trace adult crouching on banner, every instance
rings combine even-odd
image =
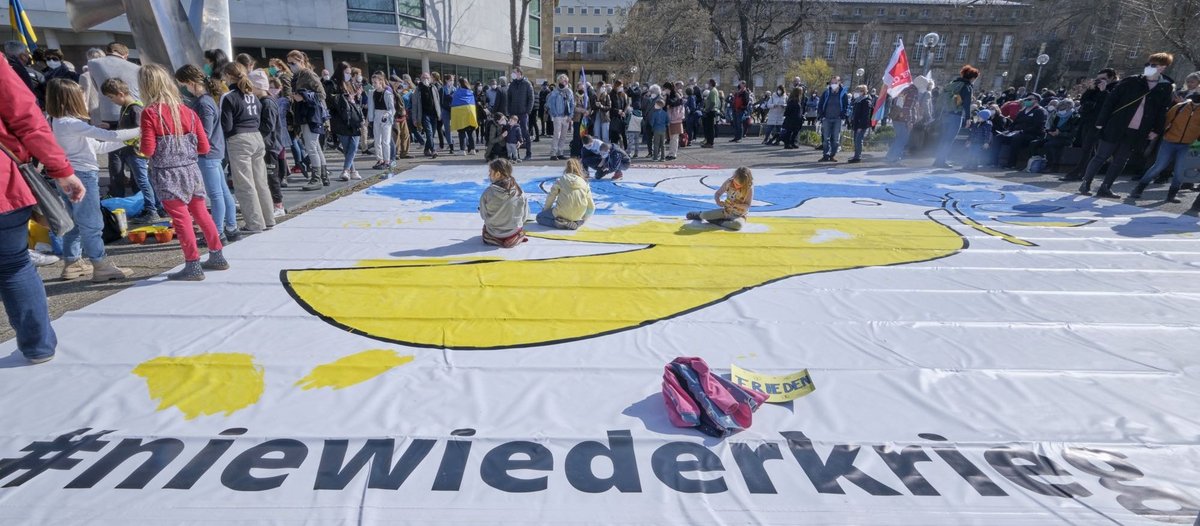
[[[532,85],[524,77],[521,69],[515,68],[512,73],[512,80],[507,89],[507,110],[506,115],[510,117],[517,117],[523,136],[527,138],[524,142],[525,153],[523,160],[527,161],[531,159],[531,144],[529,130],[529,118],[534,106],[534,94]]]
[[[1169,53],[1155,53],[1149,57],[1142,74],[1123,79],[1106,99],[1099,113],[1094,128],[1101,131],[1095,154],[1089,162],[1079,189],[1079,194],[1090,195],[1091,182],[1107,160],[1111,159],[1103,181],[1096,193],[1096,197],[1119,198],[1111,190],[1111,185],[1124,170],[1130,156],[1135,148],[1141,148],[1146,139],[1154,140],[1163,130],[1166,112],[1173,100],[1173,81],[1162,72],[1173,63],[1173,55]]]
[[[960,77],[950,82],[938,96],[934,103],[941,132],[940,143],[933,166],[940,168],[951,168],[947,160],[953,147],[954,141],[960,130],[971,117],[972,83],[979,75],[979,70],[969,65],[964,65],[960,71]]]
[[[0,155],[0,293],[10,324],[16,333],[17,349],[33,364],[43,363],[53,358],[57,344],[56,336],[50,324],[47,296],[43,284],[30,259],[28,248],[28,225],[36,200],[20,174],[18,166],[5,155]],[[0,98],[0,141],[21,163],[35,157],[45,166],[49,176],[55,179],[72,202],[81,202],[85,192],[83,184],[74,174],[65,154],[56,141],[33,93],[26,89],[23,81],[9,64],[0,64],[0,89],[6,95]]]

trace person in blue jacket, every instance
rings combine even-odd
[[[823,157],[817,162],[837,162],[836,155],[839,149],[843,122],[848,118],[851,106],[848,89],[841,85],[841,76],[833,76],[826,90],[821,94],[818,104],[818,116],[820,120],[823,139]]]

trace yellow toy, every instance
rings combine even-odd
[[[152,236],[160,243],[165,243],[171,241],[174,237],[175,232],[171,227],[154,225],[142,227],[128,231],[127,237],[130,243],[135,244],[143,244],[148,238]]]

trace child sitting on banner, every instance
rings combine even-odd
[[[519,118],[514,115],[509,118],[506,134],[507,158],[511,161],[517,163],[521,162],[518,153],[519,148],[524,145],[526,139],[523,135],[522,130],[519,124]]]
[[[505,248],[511,248],[527,240],[523,228],[528,216],[527,198],[512,174],[512,164],[504,158],[498,158],[489,162],[489,179],[491,183],[481,196],[479,210],[484,222],[482,238],[484,243]]]
[[[974,169],[987,162],[993,136],[991,120],[991,110],[979,110],[968,128],[967,146],[968,150],[968,160],[964,167],[966,169]]]
[[[738,167],[730,179],[726,180],[714,195],[714,201],[722,208],[701,212],[688,212],[686,216],[691,221],[704,220],[720,227],[735,231],[740,230],[744,227],[747,214],[753,200],[753,182],[751,170],[746,167]]]
[[[485,144],[485,161],[489,161],[506,158],[507,154],[506,142],[507,136],[507,126],[505,117],[502,113],[496,112],[491,115],[493,118],[484,123],[482,132]]]
[[[615,144],[607,143],[601,145],[600,150],[600,155],[602,160],[597,168],[596,179],[601,179],[608,173],[614,173],[613,180],[617,180],[623,178],[623,171],[629,168],[630,164],[630,159],[628,155]]]
[[[536,219],[538,223],[544,226],[561,229],[576,230],[588,220],[594,212],[595,205],[583,166],[578,159],[570,158],[562,176],[556,180],[547,196],[542,211],[537,214]]]

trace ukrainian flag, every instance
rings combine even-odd
[[[20,1],[21,0],[9,0],[10,24],[22,42],[32,50],[37,48],[37,39],[34,28],[27,15]]]

